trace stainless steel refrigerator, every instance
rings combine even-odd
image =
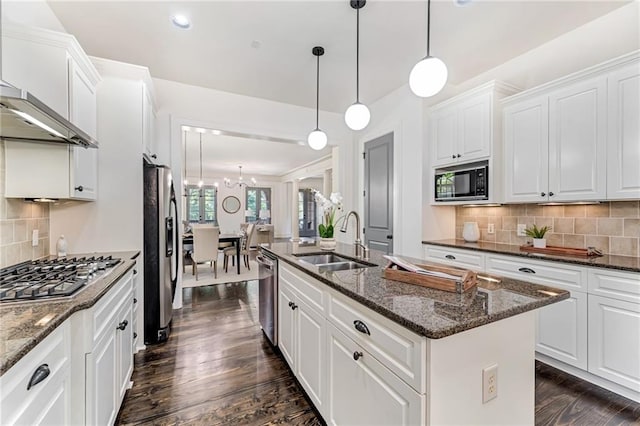
[[[178,211],[170,167],[152,164],[144,158],[143,162],[144,175],[144,344],[154,344],[166,341],[170,334],[173,306],[173,300],[176,288],[178,267],[178,236],[177,232],[178,216]]]

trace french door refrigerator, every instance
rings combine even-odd
[[[144,177],[144,344],[154,344],[164,342],[169,338],[171,325],[174,293],[176,288],[178,267],[178,236],[177,232],[178,212],[170,167],[157,165],[143,159]]]

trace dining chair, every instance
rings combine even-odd
[[[245,235],[242,239],[241,244],[240,255],[242,255],[244,259],[245,266],[250,270],[250,264],[249,260],[250,250],[250,245],[252,240],[255,233],[255,224],[249,222]],[[223,265],[226,273],[228,270],[228,266],[229,262],[227,258],[232,257],[232,265],[236,266],[235,264],[236,247],[231,247],[224,249],[223,254],[224,256]]]
[[[214,273],[214,278],[217,278],[217,261],[218,255],[219,233],[220,235],[219,227],[207,226],[193,226],[193,251],[191,255],[192,259],[192,273],[198,281],[198,271],[197,267],[198,263],[203,263],[210,262]]]

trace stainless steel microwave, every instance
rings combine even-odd
[[[489,183],[488,162],[482,162],[444,168],[435,170],[435,202],[469,201],[489,200]]]

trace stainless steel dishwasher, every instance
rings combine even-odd
[[[265,250],[260,250],[260,254],[255,258],[259,265],[259,299],[258,303],[259,313],[259,319],[263,332],[270,342],[276,347],[278,343],[277,321],[278,287],[278,258]]]

